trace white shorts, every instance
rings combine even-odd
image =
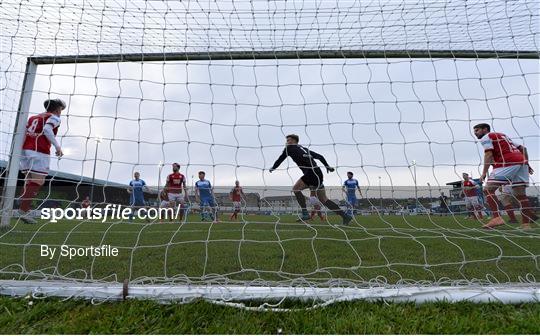
[[[180,203],[184,203],[184,198],[182,194],[180,193],[168,193],[168,197],[170,202],[174,202],[178,201]]]
[[[480,204],[478,196],[466,196],[465,199],[465,203],[467,207],[478,207]]]
[[[160,208],[168,208],[170,205],[169,201],[162,200],[160,204]]]
[[[320,203],[317,197],[311,196],[309,199],[309,205],[312,206],[320,205]]]
[[[488,178],[489,183],[504,185],[508,184],[512,184],[513,186],[520,185],[528,185],[529,181],[529,170],[528,165],[524,164],[525,165],[514,165],[506,167],[495,168],[491,173]]]
[[[32,150],[22,150],[22,156],[20,160],[20,170],[24,172],[28,171],[34,173],[42,175],[48,175],[49,173],[50,155],[39,152]]]
[[[233,201],[233,205],[234,209],[240,209],[241,207],[241,202],[239,201]]]

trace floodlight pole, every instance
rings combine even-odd
[[[417,164],[415,159],[412,162],[414,178],[414,182],[415,200],[415,211],[417,211],[418,205],[419,204],[418,199],[417,181],[416,164]]]
[[[383,204],[382,193],[381,180],[381,176],[378,176],[379,186],[379,190],[380,206],[380,211],[384,210],[383,209]]]
[[[28,58],[25,72],[17,114],[11,146],[9,162],[7,166],[7,177],[4,181],[2,196],[2,217],[0,223],[0,229],[6,229],[10,224],[10,220],[12,216],[13,204],[17,186],[20,161],[22,152],[22,148],[26,132],[26,128],[29,112],[32,93],[36,75],[37,64]]]
[[[157,191],[157,198],[158,206],[160,206],[161,202],[161,196],[160,198],[161,192],[160,187],[161,187],[160,183],[163,166],[164,166],[163,161],[160,161],[158,164],[158,172]]]
[[[97,160],[98,152],[99,145],[101,141],[101,138],[99,137],[95,139],[96,143],[95,155],[94,159],[93,172],[91,186],[90,201],[93,206],[94,203],[94,197],[93,199],[94,193],[94,186]]]

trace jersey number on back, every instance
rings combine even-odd
[[[39,119],[34,119],[28,128],[28,131],[31,133],[35,133],[35,131],[39,123]]]

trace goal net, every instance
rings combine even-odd
[[[463,172],[479,183],[485,152],[471,129],[482,122],[527,148],[532,173],[526,191],[532,211],[538,209],[539,133],[538,3],[534,1],[288,1],[284,2],[232,1],[5,1],[1,3],[0,147],[2,195],[0,243],[0,294],[77,297],[105,300],[132,298],[187,301],[196,297],[227,303],[249,300],[277,308],[286,299],[308,299],[316,304],[355,299],[416,300],[457,300],[519,302],[539,300],[540,254],[540,229],[537,222],[521,226],[522,208],[512,189],[496,191],[505,223],[489,231],[482,227],[492,214],[479,187],[476,214],[463,197]],[[57,159],[52,148],[45,182],[32,198],[31,211],[21,216],[29,176],[20,171],[28,119],[45,111],[44,100],[58,98],[66,102],[56,136],[64,155]],[[353,219],[348,225],[307,190],[303,191],[310,220],[298,220],[303,214],[292,189],[303,173],[289,157],[274,172],[269,170],[283,151],[287,134],[298,134],[301,145],[323,156],[335,172],[323,171],[326,196]],[[177,163],[186,183],[181,197],[175,187],[172,165]],[[349,171],[360,185],[345,186]],[[231,193],[237,180],[244,193]],[[173,209],[171,219],[159,209]],[[28,216],[37,222],[27,225]]]

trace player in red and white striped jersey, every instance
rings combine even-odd
[[[480,141],[484,149],[484,165],[481,180],[485,180],[490,167],[494,167],[488,178],[484,190],[487,202],[492,212],[493,218],[483,228],[493,228],[506,223],[500,215],[496,198],[495,192],[500,186],[510,184],[513,186],[514,195],[520,204],[522,216],[522,228],[526,229],[530,227],[530,223],[535,216],[525,192],[526,187],[529,182],[529,174],[533,174],[533,170],[528,163],[528,156],[526,148],[521,145],[517,145],[503,133],[492,132],[489,124],[482,123],[474,126],[474,134]]]
[[[30,117],[26,126],[26,132],[22,150],[22,155],[20,163],[20,168],[22,172],[26,174],[25,184],[22,195],[20,197],[19,216],[24,222],[33,224],[37,222],[29,215],[32,200],[37,195],[49,172],[50,152],[51,145],[54,146],[56,156],[60,157],[63,155],[61,147],[56,139],[56,135],[60,125],[60,114],[66,107],[65,102],[60,99],[49,99],[44,102],[46,112]]]

